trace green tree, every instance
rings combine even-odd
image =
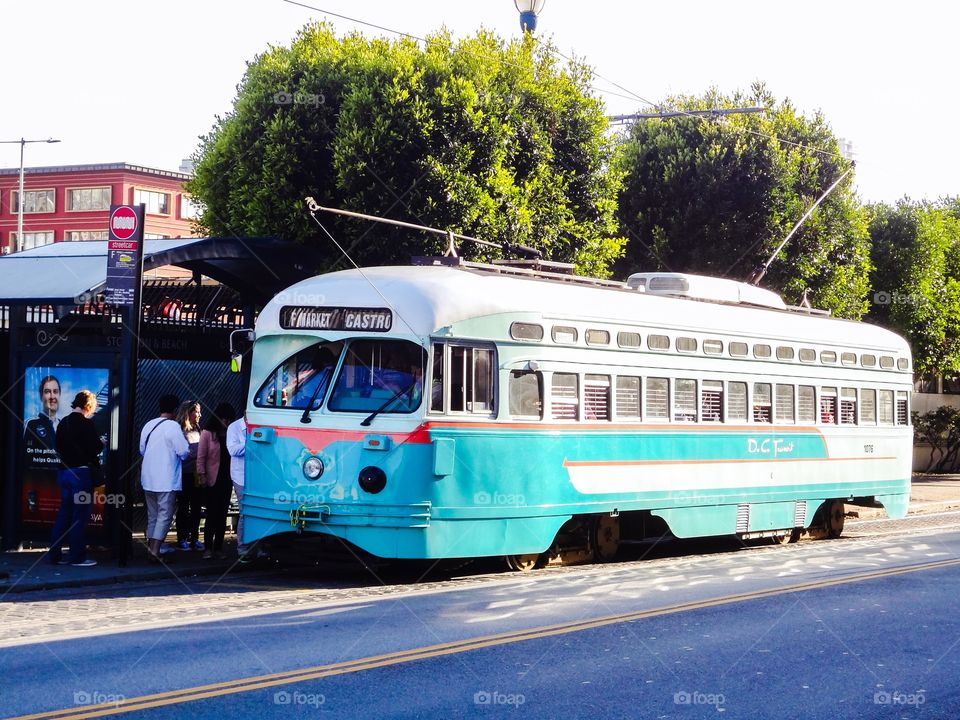
[[[717,119],[689,117],[638,120],[622,139],[621,166],[625,178],[619,201],[620,228],[628,237],[626,252],[616,266],[621,273],[662,269],[744,279],[767,259],[808,209],[850,166],[838,153],[838,142],[819,113],[812,118],[800,116],[788,101],[778,103],[762,84],[755,84],[750,92],[724,96],[714,90],[701,97],[675,97],[665,103],[688,111],[756,105],[768,109],[764,114],[732,115]],[[867,217],[853,195],[851,174],[840,184],[796,233],[771,266],[763,283],[796,304],[810,287],[814,304],[844,317],[858,317],[867,310],[870,268]]]
[[[888,326],[905,335],[911,344],[916,372],[923,375],[953,375],[960,371],[960,219],[955,201],[913,203],[905,199],[892,208],[885,205],[870,206],[870,229],[874,267],[872,304],[869,319]]]
[[[195,176],[187,188],[206,206],[198,225],[210,234],[275,235],[313,245],[325,253],[327,270],[348,264],[305,213],[302,198],[311,194],[321,204],[447,229],[499,243],[508,242],[535,246],[551,259],[577,263],[579,271],[604,275],[625,244],[616,234],[615,208],[620,175],[611,161],[615,149],[600,102],[589,93],[587,69],[575,63],[561,64],[552,48],[528,39],[506,43],[485,31],[455,43],[445,31],[429,37],[424,45],[411,40],[368,39],[356,33],[339,39],[327,24],[310,24],[302,29],[289,47],[272,47],[250,63],[230,113],[218,120],[195,154]],[[409,256],[442,252],[443,239],[383,225],[325,216],[322,221],[359,264],[405,263]],[[490,249],[463,244],[461,255],[488,260]]]

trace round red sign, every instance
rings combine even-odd
[[[110,220],[110,227],[113,234],[118,240],[128,240],[136,234],[138,227],[138,220],[137,215],[132,208],[125,206],[117,207],[112,214]]]

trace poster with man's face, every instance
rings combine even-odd
[[[24,424],[23,441],[24,453],[21,514],[24,528],[52,527],[60,502],[60,492],[57,480],[59,457],[56,450],[56,430],[61,419],[72,412],[71,402],[79,391],[88,390],[98,397],[98,409],[92,417],[101,438],[109,434],[109,413],[106,404],[109,397],[109,371],[105,368],[90,368],[35,366],[27,369],[24,378]],[[103,510],[102,503],[96,503],[96,496],[89,526],[102,525]],[[102,464],[106,453],[100,457]]]

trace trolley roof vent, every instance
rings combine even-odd
[[[726,303],[746,304],[783,310],[788,307],[776,293],[741,282],[727,279],[680,273],[637,273],[630,275],[627,281],[627,287],[656,295],[664,295]]]

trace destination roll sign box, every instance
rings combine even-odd
[[[388,332],[392,326],[392,313],[390,309],[377,308],[318,307],[313,306],[282,306],[279,316],[281,327],[285,329],[336,330],[345,330],[375,332]]]

